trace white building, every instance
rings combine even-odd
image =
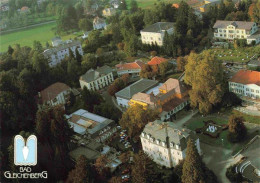
[[[105,20],[101,18],[99,18],[98,16],[94,18],[93,22],[93,26],[94,30],[105,29],[106,29],[106,25],[107,27]]]
[[[260,41],[260,32],[258,31],[258,27],[257,23],[253,22],[235,21],[227,21],[217,20],[213,27],[214,29],[214,38],[217,39],[222,39],[230,41],[232,41],[235,39],[245,39],[247,40],[247,44],[251,44],[253,40],[254,41],[255,41],[257,45]]]
[[[88,70],[85,74],[81,76],[79,80],[81,88],[83,89],[85,87],[89,90],[93,90],[93,91],[102,89],[103,88],[107,86],[114,81],[113,73],[112,72],[112,68],[109,68],[111,67],[104,65],[106,66],[98,67],[96,70],[92,69]]]
[[[51,67],[56,65],[62,61],[67,55],[68,58],[69,54],[69,49],[71,50],[75,57],[76,55],[76,48],[81,56],[83,53],[80,41],[78,41],[70,40],[65,43],[61,44],[56,47],[44,50],[43,54],[45,58],[47,58],[49,61],[49,66]]]
[[[141,39],[143,44],[149,44],[151,45],[152,43],[161,46],[163,45],[163,41],[165,34],[166,30],[168,34],[173,34],[174,28],[174,23],[170,22],[158,22],[154,24],[147,27],[140,31],[141,35]]]
[[[86,135],[89,139],[92,139],[98,142],[103,142],[106,140],[117,131],[116,124],[113,120],[94,114],[82,109],[79,109],[79,110],[70,115],[66,116],[70,125],[73,129],[75,133],[82,135]]]
[[[199,154],[201,154],[200,143],[199,139],[194,132],[190,131],[190,130],[178,127],[172,122],[164,122],[158,120],[148,123],[145,127],[143,131],[140,136],[143,150],[153,161],[162,166],[169,167],[167,168],[175,167],[179,162],[185,158],[187,146],[187,142],[190,137],[193,140],[197,148]]]
[[[58,82],[51,85],[40,92],[38,92],[37,100],[39,105],[46,105],[53,106],[61,104],[63,105],[66,104],[66,100],[72,90],[70,87],[63,83]]]
[[[247,97],[254,99],[260,99],[260,72],[256,71],[246,70],[239,70],[229,81],[229,91],[234,93],[238,95],[240,98]]]
[[[158,86],[158,81],[142,78],[134,83],[119,91],[115,94],[118,105],[119,105],[122,107],[127,107],[129,106],[129,102],[133,95],[134,95],[139,92],[143,92],[147,91],[152,88],[154,88],[157,84]]]
[[[58,36],[53,38],[52,38],[51,42],[53,47],[55,47],[59,45],[63,44],[63,43],[62,39]]]
[[[116,9],[114,8],[106,8],[102,11],[102,15],[105,17],[109,17],[115,15],[116,11]]]
[[[116,65],[117,72],[118,76],[121,76],[125,74],[128,74],[133,77],[139,76],[139,72],[140,73],[142,68],[145,64],[140,60],[136,60],[135,62],[127,63],[121,63]]]

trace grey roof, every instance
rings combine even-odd
[[[257,58],[255,60],[251,60],[248,64],[250,66],[260,66],[260,60],[256,60]]]
[[[258,30],[258,31],[254,33],[254,34],[249,36],[249,37],[246,38],[249,39],[255,39],[260,38],[260,30]]]
[[[91,82],[95,80],[104,75],[106,75],[112,72],[113,70],[112,68],[106,65],[103,66],[96,69],[97,70],[92,69],[88,70],[85,74],[80,77],[80,81],[81,80],[88,82]]]
[[[52,56],[50,55],[55,54],[59,51],[64,50],[71,47],[81,45],[80,41],[76,40],[72,40],[71,42],[60,44],[59,46],[44,50],[43,54],[45,57]]]
[[[189,137],[194,138],[192,139],[197,139],[196,135],[191,130],[179,127],[172,122],[163,122],[159,120],[155,120],[154,122],[151,122],[146,125],[143,131],[144,134],[146,139],[147,135],[150,135],[150,138],[154,138],[154,142],[155,144],[157,139],[158,141],[167,143],[166,142],[167,132],[168,133],[169,140],[169,143],[171,143],[174,145],[172,146],[179,145],[181,150],[185,149],[187,145],[187,141]]]
[[[52,38],[52,41],[57,41],[61,40],[61,37],[59,36],[55,36],[57,37]]]
[[[149,26],[148,26],[142,30],[140,31],[143,32],[155,32],[159,33],[163,31],[164,30],[166,31],[172,28],[173,28],[174,23],[170,22],[158,22],[154,24],[153,24]]]
[[[121,90],[114,95],[117,97],[119,97],[127,99],[131,99],[133,95],[139,92],[143,92],[152,88],[153,87],[158,84],[158,81],[142,78],[129,86]]]
[[[241,29],[250,30],[255,23],[256,22],[252,22],[238,21],[229,21],[217,20],[213,27],[214,28],[225,28],[229,25],[233,25],[237,28],[235,29]]]

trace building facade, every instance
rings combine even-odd
[[[98,17],[98,16],[94,18],[93,23],[93,29],[96,30],[102,29],[106,29],[106,25],[107,27],[106,22],[104,19]]]
[[[113,135],[117,130],[116,125],[114,121],[98,115],[94,114],[82,109],[79,109],[79,110],[71,114],[66,116],[70,126],[73,128],[74,132],[80,135],[85,135],[87,138],[92,139],[98,142],[103,142]]]
[[[129,107],[129,102],[133,95],[139,92],[143,92],[147,91],[152,88],[158,85],[158,81],[156,81],[148,79],[142,78],[134,83],[119,91],[115,94],[118,105],[125,108]]]
[[[225,40],[232,41],[235,39],[245,39],[247,42],[247,44],[251,44],[254,40],[257,45],[260,41],[260,32],[258,31],[258,27],[257,23],[253,22],[235,21],[227,21],[217,20],[213,27],[214,29],[214,38],[217,39],[221,39]]]
[[[166,32],[169,34],[173,34],[174,28],[173,29],[174,23],[170,22],[158,22],[154,24],[147,27],[140,31],[141,35],[141,39],[143,44],[148,44],[152,45],[153,44],[157,44],[158,46],[162,46],[163,44],[164,37]]]
[[[132,77],[138,77],[140,72],[141,72],[142,67],[145,65],[142,61],[138,60],[134,61],[136,62],[128,63],[121,63],[116,65],[117,72],[118,76],[121,76],[125,74],[129,74]]]
[[[179,111],[189,104],[188,97],[187,93],[188,94],[187,90],[183,84],[179,80],[170,78],[164,83],[157,88],[156,87],[151,90],[146,92],[147,93],[142,93],[140,92],[134,95],[133,96],[129,102],[129,106],[138,104],[143,106],[144,110],[145,109],[149,108],[156,109],[160,112],[160,117],[162,121],[165,121],[170,119]]]
[[[241,98],[246,97],[254,99],[260,99],[260,72],[256,71],[246,70],[239,70],[229,81],[229,91],[232,92],[236,94]]]
[[[89,90],[93,90],[93,91],[102,89],[103,88],[107,86],[114,81],[114,79],[112,71],[113,71],[111,67],[104,65],[106,66],[98,67],[96,70],[92,69],[88,70],[85,74],[81,76],[79,80],[81,88],[83,89],[85,87]]]
[[[188,129],[177,127],[174,123],[170,122],[164,122],[158,120],[148,123],[145,127],[140,137],[143,151],[156,163],[163,166],[170,168],[175,167],[180,161],[184,159],[186,155],[187,143],[188,139],[191,138],[195,144],[197,148],[199,154],[201,154],[200,142],[198,137],[196,137],[196,134]]]
[[[43,54],[46,59],[48,59],[49,63],[49,66],[52,67],[56,65],[62,61],[64,58],[69,56],[69,50],[71,50],[75,57],[76,55],[76,48],[81,56],[82,54],[83,56],[83,52],[80,41],[79,41],[70,40],[66,42],[62,44],[61,44],[56,47],[44,50]]]
[[[44,105],[52,106],[59,105],[65,105],[67,101],[67,99],[69,95],[72,90],[70,87],[63,83],[58,82],[51,85],[40,92],[38,92],[38,93],[37,99],[39,106]]]
[[[102,15],[105,17],[109,17],[115,15],[116,11],[116,9],[112,8],[106,8],[102,11]]]

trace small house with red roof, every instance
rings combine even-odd
[[[162,63],[167,61],[168,60],[162,57],[161,57],[156,56],[152,58],[147,64],[151,66],[156,66],[157,64],[157,66]]]
[[[130,76],[135,77],[139,76],[139,72],[140,73],[142,68],[145,64],[140,60],[136,60],[135,62],[127,63],[121,63],[116,65],[117,72],[118,76],[121,76],[125,74],[129,74]]]
[[[245,97],[255,99],[260,99],[260,72],[256,71],[246,70],[239,70],[229,81],[229,91],[234,93],[236,94],[243,99]]]
[[[20,10],[21,13],[25,13],[29,12],[30,8],[29,10],[29,7],[25,6],[23,6]]]
[[[58,82],[51,85],[40,92],[38,92],[37,101],[39,105],[46,105],[53,106],[61,104],[64,105],[66,104],[66,100],[72,90],[69,86],[63,83]]]

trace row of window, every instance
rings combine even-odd
[[[149,40],[149,37],[147,37],[143,36],[142,39],[144,40],[148,39],[146,40]],[[153,37],[150,37],[150,40],[153,40]],[[161,41],[161,38],[158,38],[159,41]]]
[[[244,38],[244,36],[237,35],[233,36],[234,35],[229,35],[229,38]],[[224,34],[219,34],[219,37],[226,37],[228,35]],[[218,36],[218,34],[215,35]]]
[[[228,32],[231,33],[235,33],[233,32],[240,33],[244,34],[246,32],[243,30],[239,30],[233,31],[235,30],[229,30]],[[223,32],[225,33],[228,31],[226,30],[225,30],[219,29],[219,32]]]

